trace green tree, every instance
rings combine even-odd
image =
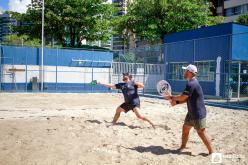
[[[115,9],[111,4],[106,3],[106,0],[45,0],[45,37],[47,41],[50,40],[50,41],[55,40],[65,45],[69,41],[71,46],[81,46],[81,41],[84,39],[91,41],[101,40],[104,41],[108,40],[111,36],[111,22]],[[19,21],[23,22],[26,25],[19,27],[15,27],[14,30],[19,34],[25,34],[33,38],[40,38],[41,34],[41,5],[40,0],[32,0],[32,2],[29,6],[27,12],[23,14],[16,13],[12,13],[15,18]]]
[[[40,46],[41,42],[40,39],[36,39],[32,38],[32,40],[29,36],[25,35],[19,35],[19,36],[15,34],[10,34],[12,35],[8,35],[4,37],[4,41],[3,44],[14,45],[19,45],[28,46],[35,47]]]
[[[164,35],[168,33],[177,32],[191,29],[195,29],[201,26],[207,26],[217,24],[223,22],[223,17],[213,17],[210,12],[209,7],[204,1],[200,0],[145,0],[147,1],[139,0],[135,0],[131,3],[129,3],[128,9],[128,13],[124,16],[119,19],[116,19],[115,21],[117,25],[114,29],[116,33],[121,34],[127,38],[130,33],[134,34],[138,37],[144,40],[153,41],[158,39],[163,40]]]
[[[239,17],[237,20],[237,22],[244,25],[248,25],[248,13],[240,16]]]

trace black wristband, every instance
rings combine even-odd
[[[176,101],[176,104],[180,104],[180,102],[178,101]]]

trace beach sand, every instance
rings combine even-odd
[[[176,165],[198,165],[211,164],[211,156],[207,156],[207,149],[199,138],[195,130],[191,130],[187,149],[182,154],[175,150],[180,146],[181,138],[181,129],[187,110],[186,105],[179,105],[175,107],[170,107],[167,101],[158,99],[147,98],[141,97],[141,114],[147,117],[155,123],[157,129],[153,129],[148,123],[138,120],[135,116],[133,112],[123,113],[116,126],[110,126],[116,107],[123,102],[123,97],[119,94],[79,94],[13,93],[0,93],[0,165],[32,165],[68,164],[71,165],[112,164],[163,165],[169,164]],[[229,109],[207,106],[207,132],[210,137],[214,151],[218,153],[222,153],[222,164],[233,165],[239,164],[244,165],[248,164],[248,111]]]

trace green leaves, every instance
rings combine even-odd
[[[140,0],[136,0],[128,6],[128,13],[119,20],[119,24],[115,27],[115,31],[119,32],[120,34],[125,35],[125,29],[128,29],[136,34],[140,38],[144,40],[152,41],[159,40],[163,39],[164,35],[168,33],[177,32],[192,29],[198,28],[199,26],[203,26],[217,24],[223,22],[223,18],[216,17],[210,16],[209,8],[203,1],[199,0],[145,0],[147,1]]]
[[[240,16],[237,20],[237,22],[244,25],[248,25],[248,13],[246,14],[244,14]]]
[[[28,37],[30,36],[24,35],[19,36],[15,34],[11,34],[13,35],[9,35],[5,36],[5,38],[3,44],[14,45],[21,45],[35,47],[40,46],[41,43],[39,39],[32,39]]]
[[[107,4],[105,0],[45,0],[45,37],[47,42],[54,39],[58,42],[66,46],[80,46],[83,39],[90,41],[103,40],[105,41],[111,38],[111,21],[114,14],[115,9],[111,4]],[[27,12],[22,15],[17,13],[16,19],[23,22],[28,22],[30,26],[16,28],[16,32],[19,34],[24,34],[28,35],[33,38],[40,38],[41,34],[41,5],[40,0],[32,0],[32,3],[29,7]]]

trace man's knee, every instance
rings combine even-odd
[[[197,129],[198,136],[199,134],[200,136],[205,134],[205,128],[199,128],[201,129]]]
[[[124,111],[121,107],[119,107],[116,109],[116,113],[120,114],[120,113]]]
[[[183,132],[184,134],[188,134],[189,133],[191,128],[192,128],[192,126],[186,125],[184,123],[183,128]]]
[[[136,114],[136,117],[139,119],[143,119],[143,118],[140,114]]]

